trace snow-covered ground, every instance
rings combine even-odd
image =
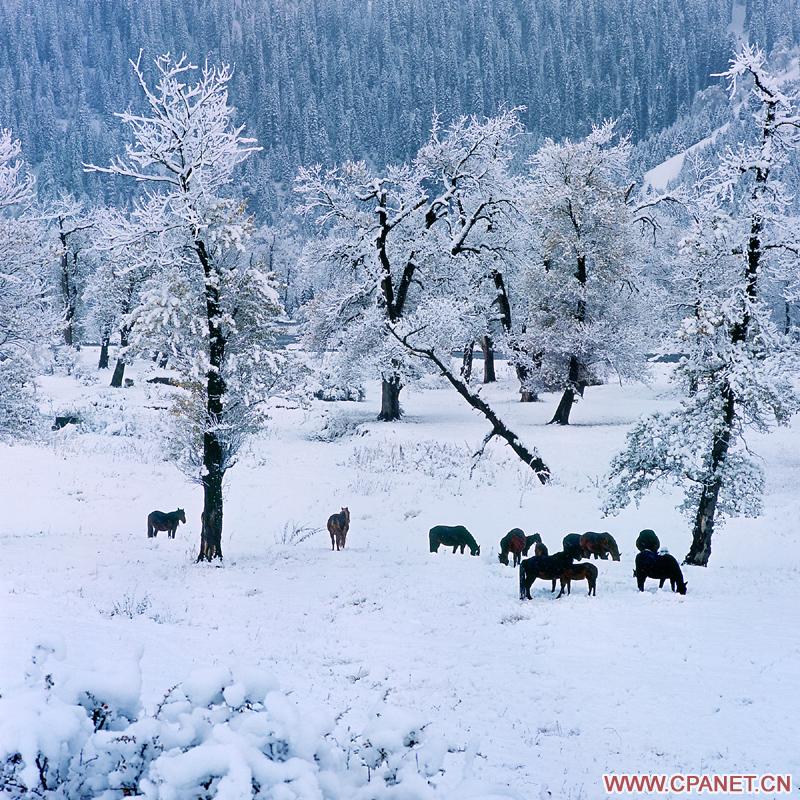
[[[65,377],[42,378],[43,403],[52,413],[89,407],[92,432],[55,431],[44,445],[1,446],[0,690],[19,679],[34,644],[43,637],[61,639],[71,665],[105,669],[141,657],[145,700],[154,703],[194,666],[251,664],[263,667],[302,703],[362,722],[385,696],[448,730],[453,740],[477,747],[474,776],[504,796],[569,800],[601,798],[603,772],[796,772],[800,766],[796,738],[789,734],[800,713],[796,683],[800,654],[797,619],[800,579],[795,553],[800,525],[800,426],[750,443],[765,459],[768,487],[763,518],[731,521],[717,536],[709,569],[685,568],[690,590],[685,598],[654,587],[639,595],[632,575],[635,537],[641,528],[652,527],[672,553],[682,558],[689,544],[687,524],[674,509],[675,495],[656,495],[617,518],[602,520],[599,511],[604,472],[637,415],[673,403],[663,374],[652,385],[591,387],[566,430],[547,426],[556,397],[534,405],[519,405],[510,378],[484,391],[526,444],[538,447],[556,477],[544,488],[499,445],[493,443],[470,479],[468,461],[487,428],[450,389],[436,385],[404,393],[405,421],[391,426],[376,422],[376,387],[370,385],[366,402],[275,408],[272,429],[251,446],[230,475],[225,514],[224,567],[195,565],[202,493],[161,457],[153,433],[168,401],[165,387],[145,387],[134,369],[135,388],[117,391]],[[516,570],[498,564],[497,543],[510,527],[540,533],[553,553],[569,531],[610,530],[621,546],[622,562],[597,562],[600,572],[596,599],[579,583],[561,600],[537,581],[532,602],[519,602]],[[480,557],[428,553],[427,531],[433,524],[464,524],[483,546]],[[185,506],[188,520],[174,540],[146,538],[146,514]],[[324,521],[345,505],[353,518],[345,552],[331,552]],[[330,416],[355,432],[331,442],[314,439]],[[294,525],[321,529],[296,545],[284,541]],[[83,350],[88,365],[97,354]]]

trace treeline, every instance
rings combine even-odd
[[[521,121],[536,138],[584,135],[605,118],[616,117],[636,142],[668,126],[726,64],[731,48],[732,0],[401,0],[310,0],[300,3],[272,0],[146,0],[126,2],[40,0],[0,4],[0,119],[18,135],[35,170],[41,192],[67,191],[116,204],[130,195],[123,182],[103,182],[81,170],[83,162],[102,162],[121,149],[121,135],[111,113],[135,101],[138,91],[126,61],[143,49],[148,58],[167,51],[232,62],[237,66],[231,89],[241,118],[266,151],[246,167],[244,190],[254,199],[256,211],[267,212],[287,203],[286,186],[300,165],[365,158],[379,165],[407,159],[425,138],[434,109],[448,122],[462,113],[495,114],[501,105],[525,106]],[[754,39],[770,49],[778,40],[800,41],[800,6],[793,0],[748,2],[745,23]]]

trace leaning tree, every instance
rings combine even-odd
[[[234,110],[228,100],[228,87],[233,74],[229,65],[196,67],[184,57],[159,56],[154,62],[156,81],[151,86],[141,68],[141,55],[132,66],[146,104],[142,113],[127,111],[117,115],[132,136],[124,152],[107,167],[87,165],[86,169],[129,178],[145,188],[133,207],[128,242],[131,252],[152,265],[152,276],[141,290],[139,303],[131,310],[132,352],[168,351],[171,364],[182,372],[191,394],[177,405],[187,443],[187,470],[202,484],[204,496],[199,561],[222,558],[223,482],[245,434],[257,424],[259,404],[272,385],[275,360],[270,349],[271,321],[281,308],[270,274],[258,263],[243,256],[251,225],[241,200],[232,194],[235,168],[260,148],[233,122]]]
[[[768,431],[776,425],[785,425],[800,407],[796,383],[798,348],[776,325],[767,290],[788,286],[789,271],[796,274],[800,252],[797,227],[789,212],[791,199],[780,181],[780,171],[800,142],[800,118],[795,97],[784,93],[782,85],[767,69],[762,51],[746,45],[734,58],[725,75],[735,93],[740,79],[750,82],[743,106],[756,124],[750,141],[723,152],[717,166],[697,185],[691,209],[695,220],[684,240],[675,283],[684,290],[684,306],[689,310],[679,327],[675,347],[685,356],[675,370],[675,378],[686,394],[677,409],[670,414],[655,414],[640,421],[629,434],[626,449],[612,461],[609,510],[613,511],[641,497],[652,485],[664,482],[678,483],[686,490],[682,507],[692,521],[692,543],[684,562],[704,566],[708,563],[714,529],[721,518],[734,515],[755,516],[760,512],[764,473],[744,440],[747,430]]]

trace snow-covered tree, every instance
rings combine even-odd
[[[22,158],[20,144],[7,129],[0,131],[0,434],[12,434],[26,427],[36,415],[33,357],[36,347],[46,342],[54,330],[52,310],[52,288],[47,271],[54,250],[49,250],[42,223],[30,210],[34,197],[34,180]]]
[[[129,216],[117,209],[99,209],[94,212],[94,225],[91,235],[91,247],[90,251],[91,271],[86,278],[82,299],[87,311],[87,320],[98,332],[101,343],[98,369],[107,369],[109,364],[109,348],[112,335],[116,332],[119,336],[120,346],[110,385],[115,388],[122,387],[126,365],[132,324],[131,312],[140,300],[140,293],[145,281],[153,272],[153,264],[143,257],[136,238],[146,238],[147,234],[137,228]]]
[[[198,560],[222,558],[223,483],[226,472],[232,466],[243,437],[259,414],[258,407],[274,381],[275,360],[271,351],[272,321],[281,307],[271,275],[243,252],[252,228],[241,200],[231,194],[235,169],[259,148],[233,122],[234,110],[228,101],[228,87],[233,74],[229,65],[196,67],[184,57],[159,56],[154,62],[156,79],[152,87],[143,73],[141,57],[132,66],[147,107],[140,115],[130,110],[118,115],[132,137],[124,152],[107,167],[89,165],[87,169],[132,179],[146,188],[134,205],[127,234],[117,235],[116,246],[123,246],[151,271],[129,316],[132,352],[167,352],[172,366],[180,371],[192,386],[189,399],[181,404],[187,470],[204,488],[201,542]]]
[[[675,371],[675,379],[687,395],[672,414],[657,414],[640,421],[629,434],[626,449],[613,460],[609,511],[639,499],[654,483],[676,482],[686,490],[683,508],[692,520],[692,543],[685,562],[706,566],[716,523],[725,516],[759,514],[763,481],[761,468],[748,449],[744,436],[749,428],[763,432],[787,423],[800,406],[795,380],[798,366],[797,347],[778,329],[764,294],[770,285],[786,285],[787,254],[793,256],[793,271],[796,275],[800,251],[798,233],[787,211],[789,200],[779,176],[790,152],[800,146],[800,118],[795,97],[787,96],[766,67],[763,52],[747,45],[735,56],[726,75],[734,93],[741,79],[750,83],[743,107],[756,123],[754,141],[727,150],[697,190],[692,209],[695,220],[683,243],[677,284],[684,287],[688,311],[679,328],[675,347],[685,355]]]
[[[319,166],[299,171],[296,188],[301,197],[301,210],[319,224],[320,236],[307,244],[305,258],[317,275],[317,293],[307,309],[309,346],[322,351],[334,349],[344,354],[344,368],[363,377],[382,377],[381,420],[390,421],[400,419],[400,392],[404,383],[419,374],[419,367],[387,332],[386,325],[395,325],[411,312],[417,313],[423,298],[442,296],[444,284],[452,286],[454,274],[441,266],[457,255],[464,297],[479,291],[472,255],[484,257],[492,247],[484,235],[507,214],[511,199],[508,195],[510,145],[520,128],[516,113],[512,110],[484,121],[462,118],[443,131],[435,118],[431,138],[411,163],[390,167],[378,174],[362,162],[350,162],[329,171]]]
[[[93,223],[82,202],[67,194],[61,194],[46,214],[54,220],[58,242],[58,284],[61,290],[63,335],[65,345],[72,346],[75,342],[76,326],[79,304],[90,267],[85,261],[90,239],[88,232],[92,229]]]
[[[637,230],[638,208],[630,202],[631,187],[628,172],[631,145],[626,137],[617,137],[614,122],[606,122],[580,141],[546,142],[531,160],[528,213],[540,236],[536,254],[529,262],[521,281],[529,298],[524,316],[525,332],[516,334],[517,349],[527,355],[530,375],[542,387],[564,391],[551,423],[568,424],[575,396],[583,396],[585,388],[612,371],[621,378],[641,377],[643,371],[640,288],[638,279],[640,235]]]

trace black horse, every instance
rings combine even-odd
[[[670,554],[657,554],[650,550],[644,550],[636,555],[636,568],[633,574],[637,580],[637,584],[640,592],[644,592],[645,580],[650,578],[659,580],[659,588],[662,588],[666,580],[669,580],[672,591],[683,595],[687,593],[687,585],[684,579],[679,565],[676,559]]]
[[[581,535],[576,533],[565,535],[562,544],[563,552],[571,554],[575,560],[579,560],[584,557],[585,554],[581,545]]]
[[[549,556],[535,556],[521,561],[519,576],[520,600],[531,599],[530,589],[536,578],[554,581],[561,578],[573,564],[574,558],[570,553],[562,552]],[[558,598],[564,593],[565,586],[563,584]]]
[[[158,531],[167,531],[168,537],[174,539],[176,530],[180,522],[186,524],[186,519],[184,510],[179,507],[176,511],[167,513],[159,511],[154,511],[149,514],[147,518],[147,534],[148,538],[155,538]]]
[[[654,531],[650,529],[644,529],[639,534],[636,540],[635,546],[640,553],[647,550],[657,553],[660,548],[660,542],[658,537]]]
[[[460,551],[463,555],[466,547],[469,547],[471,556],[480,556],[480,547],[469,531],[463,526],[447,526],[439,525],[430,529],[429,533],[430,553],[437,552],[440,545],[448,547],[452,546],[454,554],[460,547]]]

